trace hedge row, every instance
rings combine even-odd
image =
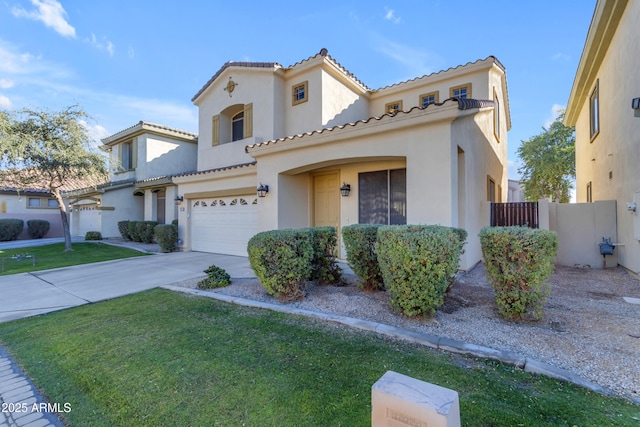
[[[557,234],[552,231],[519,227],[487,227],[482,229],[479,235],[483,254],[485,260],[487,277],[496,294],[496,302],[498,310],[503,317],[513,320],[541,320],[543,313],[543,307],[550,292],[550,286],[546,281],[553,272],[553,258],[557,255],[558,241]]]
[[[314,280],[319,283],[334,284],[342,284],[341,270],[335,263],[335,254],[337,238],[335,227],[317,227],[316,228],[275,230],[258,233],[249,240],[247,249],[251,266],[261,283],[268,293],[285,301],[291,301],[304,298],[304,291],[307,281]]]
[[[0,219],[0,241],[8,241],[17,240],[18,236],[22,231],[24,227],[24,221],[20,219]]]

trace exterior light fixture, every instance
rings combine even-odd
[[[261,183],[260,184],[256,189],[258,197],[263,198],[264,198],[269,191],[269,189],[268,185],[265,185]]]
[[[183,201],[184,200],[182,196],[176,196],[174,200],[175,205],[181,205]]]
[[[101,206],[101,200],[97,200],[96,202],[97,206]]]
[[[640,98],[636,98],[632,99],[632,108],[634,111],[634,116],[636,117],[640,117]]]
[[[350,184],[348,184],[343,182],[343,184],[340,188],[341,195],[344,197],[348,197],[350,193],[351,189]]]

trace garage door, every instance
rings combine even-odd
[[[247,244],[250,238],[257,233],[257,203],[256,194],[204,199],[191,199],[189,202],[191,206],[191,246],[193,251],[197,251],[224,254],[247,256]]]
[[[77,236],[85,236],[87,231],[101,231],[101,218],[100,213],[102,212],[97,209],[97,205],[78,205],[74,210],[74,214],[78,214],[77,231]]]

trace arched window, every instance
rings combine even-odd
[[[244,111],[241,111],[232,117],[232,141],[236,141],[239,140],[244,139]]]

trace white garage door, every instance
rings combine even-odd
[[[189,202],[191,206],[191,246],[193,251],[197,251],[224,254],[247,256],[247,244],[250,238],[257,233],[257,203],[256,194],[204,199],[191,199]]]
[[[101,217],[100,215],[101,211],[97,210],[97,205],[79,205],[73,210],[75,215],[77,211],[78,218],[78,222],[77,235],[85,237],[87,231],[101,231]]]

